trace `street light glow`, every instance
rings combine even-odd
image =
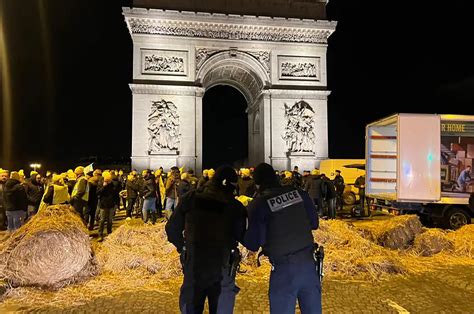
[[[33,163],[29,165],[31,166],[30,167],[34,169],[35,171],[40,168],[41,168],[41,164],[37,163]]]

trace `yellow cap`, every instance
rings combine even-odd
[[[292,178],[293,173],[289,171],[285,171],[285,178]]]
[[[211,168],[211,169],[208,170],[208,175],[210,179],[213,178],[214,174],[215,176],[215,170]]]
[[[208,174],[209,170],[205,169],[204,171],[203,169],[203,176],[208,176]]]
[[[185,172],[186,173],[182,173],[181,176],[181,180],[185,180],[188,179],[189,175],[189,174]]]
[[[76,180],[77,178],[76,174],[74,173],[67,173],[67,176],[68,180]]]
[[[250,169],[244,168],[240,170],[242,171],[241,172],[242,176],[249,177],[250,177]]]
[[[38,172],[34,170],[30,172],[30,178],[36,177],[37,174],[38,176]]]
[[[102,175],[103,177],[105,182],[109,182],[108,183],[112,181],[112,174],[110,172],[106,171],[105,172],[104,171]]]
[[[8,175],[8,170],[0,168],[0,174],[7,173]]]
[[[319,175],[320,173],[318,169],[314,169],[311,171],[311,175]]]
[[[154,177],[158,177],[161,176],[162,172],[159,168],[158,170],[156,170],[154,174],[156,176]]]
[[[55,174],[52,177],[52,182],[55,183],[62,183],[63,181],[63,179],[61,175]]]
[[[84,174],[84,168],[83,166],[79,166],[75,168],[74,172],[76,175],[80,175]]]

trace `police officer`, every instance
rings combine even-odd
[[[249,205],[248,209],[249,219],[249,225],[243,243],[250,251],[257,251],[261,246],[263,255],[268,256],[272,266],[269,291],[270,313],[295,313],[295,307],[297,298],[302,313],[321,313],[321,289],[319,276],[313,256],[314,250],[314,242],[311,230],[318,229],[318,220],[313,202],[307,193],[297,188],[290,186],[281,186],[278,182],[273,169],[270,165],[263,163],[255,169],[254,180],[260,194]]]
[[[233,197],[238,178],[236,172],[230,167],[224,166],[218,169],[214,177],[206,184],[202,190],[190,191],[184,195],[166,225],[168,240],[175,245],[181,255],[181,261],[183,265],[184,278],[180,296],[180,308],[182,313],[202,313],[206,297],[208,298],[209,313],[232,313],[236,295],[240,289],[235,284],[236,268],[240,259],[237,247],[238,241],[242,242],[246,226],[246,208]]]

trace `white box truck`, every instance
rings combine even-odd
[[[474,173],[471,180],[472,161],[474,157],[474,116],[426,114],[397,114],[366,125],[366,195],[372,208],[383,208],[399,214],[416,213],[426,225],[436,225],[447,228],[456,229],[470,222],[474,216],[472,194],[474,190]]]

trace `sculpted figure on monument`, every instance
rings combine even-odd
[[[297,102],[291,107],[285,103],[285,117],[287,121],[283,138],[286,142],[289,152],[312,152],[315,143],[314,124],[314,111],[308,103],[302,100]]]
[[[179,143],[179,117],[176,106],[173,102],[164,100],[152,102],[151,112],[148,116],[148,121],[149,143],[148,154],[152,154],[169,151],[177,150]]]

